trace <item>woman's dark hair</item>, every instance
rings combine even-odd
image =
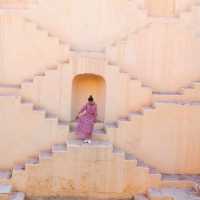
[[[93,96],[91,94],[88,98],[88,101],[93,102],[94,100]]]

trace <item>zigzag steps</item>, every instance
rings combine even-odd
[[[45,82],[45,79],[49,76],[55,77],[55,73],[60,71],[59,70],[63,67],[61,65],[59,66],[53,65],[48,67],[46,71],[47,72],[43,72],[37,73],[35,77],[31,79],[26,80],[22,82],[22,90],[21,95],[28,99],[32,100],[35,103],[39,102],[38,101],[37,87],[43,83],[41,82]],[[130,84],[134,86],[131,86],[132,90],[133,89],[137,88],[137,92],[138,91],[143,94],[142,95],[138,95],[136,96],[130,97],[130,101],[129,110],[136,111],[140,111],[142,106],[149,106],[152,102],[152,98],[151,89],[148,87],[144,87],[141,83],[141,82],[137,80],[129,79],[131,81]],[[196,101],[200,99],[196,93],[195,92],[198,88],[198,82],[194,83],[194,88],[195,90],[187,88],[184,89],[185,93],[185,96],[183,92],[179,93],[153,93],[153,101],[162,100],[166,100],[166,99],[170,101],[174,100],[178,102],[185,101],[183,102],[188,101],[193,98],[193,94],[195,93],[196,97]],[[139,98],[138,100],[138,96],[142,96],[144,98]],[[192,93],[191,95],[189,92],[190,90]],[[49,106],[48,109],[46,110],[49,110]],[[51,109],[50,112],[52,112]],[[145,94],[145,99],[144,97]]]
[[[48,154],[49,152],[46,152],[42,155],[42,158],[39,159],[41,159],[45,157],[48,158],[48,156],[50,156],[50,154]],[[32,109],[33,108],[31,104],[29,104],[28,102],[27,103],[24,103],[27,107],[30,107]],[[146,109],[147,112],[149,110],[149,108]],[[51,117],[48,118],[51,120]],[[37,79],[37,77],[35,79],[37,81],[36,79]],[[39,76],[38,78],[40,78]],[[43,157],[43,156],[45,156]]]
[[[24,18],[20,16],[10,15],[1,16],[0,20],[2,21],[2,26],[11,26],[11,28],[20,27],[15,30],[18,30],[24,37],[24,39],[20,38],[19,39],[19,43],[21,39],[22,40],[23,40],[21,47],[19,49],[22,54],[24,54],[24,57],[23,62],[18,63],[18,60],[16,64],[18,64],[22,65],[22,69],[24,67],[30,66],[25,70],[27,71],[21,70],[25,72],[23,73],[22,74],[22,78],[24,77],[28,78],[29,74],[33,74],[35,70],[39,72],[44,70],[44,67],[50,64],[55,64],[68,58],[69,46],[65,44],[57,38],[55,37],[49,36],[48,32],[47,31],[38,29],[36,24],[27,20],[24,20]],[[9,37],[10,37],[10,32],[8,33]],[[27,42],[27,41],[29,37],[29,42]],[[40,46],[42,42],[43,46]],[[7,30],[6,28],[5,31]]]
[[[21,103],[29,109],[35,111],[33,112],[39,113],[42,117],[46,117],[47,120],[54,121],[56,125],[59,122],[56,116],[49,114],[45,114],[45,110],[39,107],[34,106],[30,101],[25,101],[20,99]],[[127,121],[136,120],[138,116],[140,118],[142,115],[142,111],[141,113],[137,112],[134,113],[130,113],[129,117],[125,118],[121,118],[119,121],[119,123],[122,123]],[[146,114],[147,112],[155,110],[155,108],[153,107],[147,107],[143,109]],[[99,134],[102,134],[104,138],[105,134],[105,132],[97,129],[98,130],[94,133],[97,134],[97,138]],[[156,105],[160,105],[167,104],[167,103],[172,104],[169,102],[157,102]],[[62,126],[68,125],[64,123],[66,122],[61,122],[60,125],[64,125]],[[198,105],[198,101],[196,104],[191,104],[194,105]],[[102,124],[99,125],[103,128]],[[105,137],[103,140],[104,140],[107,138]],[[69,134],[68,137],[70,137]]]
[[[54,60],[57,59],[56,55],[52,53],[52,54],[51,58],[48,54],[47,49],[52,49],[50,48],[54,46],[54,42],[48,39],[48,36],[46,32],[42,31],[37,31],[36,26],[33,24],[29,23],[25,23],[25,30],[27,34],[28,34],[31,39],[31,43],[36,47],[37,47],[38,51],[34,53],[34,57],[32,63],[33,64],[38,67],[39,71],[40,69],[42,70],[45,65],[56,61]],[[41,43],[46,45],[46,47],[44,48],[40,48],[40,45]],[[36,58],[40,56],[40,59],[36,59]],[[33,53],[31,54],[28,55],[32,55]],[[51,55],[51,52],[50,53]]]
[[[33,166],[37,166],[43,160],[51,159],[53,155],[53,154],[62,153],[67,151],[67,145],[64,143],[59,143],[61,144],[56,144],[52,145],[52,148],[48,150],[44,150],[39,152],[38,156],[32,157],[25,161],[26,162],[22,164],[18,164],[13,167],[13,169],[8,170],[0,171],[0,182],[5,183],[5,182],[9,182],[12,177],[15,176],[19,175],[24,172],[27,168],[31,168]]]
[[[64,127],[66,132],[67,131],[70,129],[66,127],[69,127],[69,124],[66,122],[58,119],[56,115],[49,113],[44,109],[42,107],[34,105],[31,101],[27,100],[26,101],[23,97],[19,96],[18,99],[19,104],[25,106],[29,109],[31,110],[37,114],[39,114],[41,117],[46,119],[47,120],[52,121],[57,125],[61,127]]]
[[[145,162],[135,157],[133,154],[125,153],[125,156],[126,160],[133,160],[135,161],[135,165],[139,168],[140,168],[146,171],[146,173],[148,173],[152,179],[152,181],[153,179],[155,183],[159,182],[162,178],[162,176],[160,172],[154,168],[149,166],[148,165],[144,163]]]
[[[200,111],[200,101],[191,103],[161,102],[156,102],[153,107],[144,108],[143,112],[139,112],[131,113],[126,118],[118,120],[119,129],[116,129],[116,138],[119,138],[112,142],[127,152],[132,153],[144,159],[147,163],[151,163],[152,166],[159,166],[159,164],[154,163],[153,158],[152,160],[148,158],[148,150],[142,155],[137,152],[144,151],[140,148],[140,144],[147,145],[147,146],[152,142],[149,142],[140,136],[140,130],[142,135],[147,135],[147,137],[151,135],[153,136],[153,127],[157,126],[160,131],[161,136],[163,132],[163,137],[168,138],[166,134],[162,129],[162,125],[165,118],[163,118],[164,113],[172,113],[173,119],[166,118],[169,124],[172,124],[171,131],[170,128],[166,129],[167,132],[173,131],[174,128],[176,128],[177,134],[181,133],[186,134],[185,132],[178,128],[178,126],[173,127],[173,120],[175,116],[179,117],[180,122],[186,120],[185,118],[181,119],[181,113],[188,113],[189,117],[194,110],[196,117]],[[121,132],[126,132],[127,137],[132,137],[131,141],[128,140],[122,136],[121,137]],[[194,122],[194,126],[198,126],[198,122],[195,121],[194,115],[190,120]],[[185,123],[185,128],[183,129],[191,130],[188,123]],[[157,145],[157,148],[160,148],[158,142],[153,143],[149,146]],[[153,169],[147,165],[151,172],[158,173]],[[143,125],[147,125],[150,129],[145,129]],[[195,134],[193,130],[193,135],[190,137],[195,137]],[[156,120],[161,123],[156,124]],[[198,167],[194,160],[194,165]],[[196,157],[197,155],[197,151],[194,155]],[[195,130],[196,134],[199,130]],[[188,143],[193,142],[189,140]],[[187,171],[191,174],[192,172]],[[168,143],[169,146],[170,149],[170,144]],[[151,150],[152,147],[148,149]],[[190,187],[192,185],[189,183]],[[144,158],[145,156],[146,154],[146,158]],[[159,139],[159,133],[158,136]],[[159,170],[158,172],[159,175]]]
[[[19,124],[14,126],[18,126],[21,127],[23,122],[23,120],[21,116],[21,113],[25,113],[25,117],[30,117],[29,121],[30,125],[33,129],[29,128],[26,126],[24,126],[25,128],[19,136],[23,135],[27,132],[33,140],[33,145],[35,142],[35,148],[34,146],[28,147],[25,145],[25,149],[28,148],[26,152],[30,152],[29,153],[30,156],[31,152],[33,152],[37,150],[37,148],[41,149],[50,145],[53,143],[58,143],[63,141],[67,138],[69,130],[69,125],[67,122],[59,120],[57,117],[47,112],[39,107],[35,107],[32,102],[25,100],[19,96],[7,96],[3,95],[5,96],[0,96],[1,98],[2,103],[5,103],[5,112],[7,109],[8,105],[12,104],[13,108],[14,108],[13,113],[15,114],[19,113]],[[18,153],[17,152],[18,159],[16,156],[16,160],[12,162],[14,162],[22,160],[28,155],[28,153],[23,152],[20,149]],[[42,135],[40,141],[37,142],[35,137],[34,131],[40,131],[43,136]],[[8,155],[12,157],[12,155],[16,154],[15,152],[12,153]],[[12,143],[12,140],[10,140],[8,135],[8,141]],[[9,129],[5,129],[4,132],[9,131]],[[45,140],[45,134],[47,138],[49,139]],[[25,141],[29,140],[27,137]],[[4,121],[7,123],[7,120]],[[39,134],[38,132],[36,133]]]
[[[88,145],[89,144],[83,144],[81,141],[77,140],[68,140],[67,143],[57,144],[53,145],[51,149],[49,150],[41,151],[37,157],[31,159],[26,161],[25,164],[20,164],[22,165],[15,166],[10,175],[3,179],[1,177],[0,180],[1,184],[10,183],[14,183],[14,188],[19,186],[15,185],[17,182],[18,178],[22,177],[25,175],[24,173],[31,175],[32,171],[39,167],[44,164],[48,161],[52,160],[56,156],[61,156],[73,154],[77,152],[78,152],[78,160],[81,160],[80,159],[84,161],[91,162],[95,161],[96,159],[100,161],[107,160],[109,161],[111,159],[110,155],[115,156],[112,158],[123,160],[126,164],[127,165],[132,167],[136,167],[140,173],[148,174],[148,170],[144,167],[140,166],[137,166],[137,160],[134,159],[126,156],[124,152],[118,149],[112,147],[112,144],[109,142],[104,141],[104,142],[97,141],[93,141],[92,144]],[[149,177],[152,182],[154,178],[150,175]],[[87,151],[90,155],[91,153],[90,157],[86,157]],[[157,176],[157,183],[160,180]]]
[[[34,26],[36,30],[40,32],[45,34],[46,41],[47,40],[52,41],[52,48],[49,49],[47,46],[47,50],[49,51],[51,51],[55,52],[55,56],[58,52],[58,57],[57,61],[62,61],[63,59],[64,58],[68,56],[69,55],[69,51],[70,47],[65,42],[61,40],[57,37],[50,33],[41,26],[36,23],[30,19],[26,18],[24,18],[25,21],[30,24]],[[49,61],[50,63],[49,64],[54,62],[56,61],[50,62],[50,60]],[[47,44],[49,43],[48,41]]]
[[[129,110],[136,112],[136,111],[140,111],[143,106],[150,106],[152,103],[152,91],[150,87],[144,87],[146,86],[142,85],[142,82],[136,79],[133,79],[129,78],[129,89],[127,90],[131,91],[127,94],[129,95],[128,97],[129,101],[128,104]],[[135,92],[132,92],[133,91]]]
[[[115,137],[113,132],[109,130],[109,126],[106,124],[101,123],[97,123],[95,126],[95,129],[93,133],[93,138],[94,140],[103,141],[109,141],[113,138]],[[150,173],[150,176],[156,180],[160,180],[161,178],[161,177],[160,173],[153,168],[148,166],[149,165],[145,165],[145,163],[136,158],[131,154],[126,154],[121,150],[120,150],[117,148],[115,148],[115,152],[121,153],[125,155],[126,160],[133,160],[137,163],[134,164],[138,166],[138,168],[141,168],[147,172],[145,173]],[[118,124],[123,123],[132,123],[130,118],[126,117],[128,118],[121,118],[118,120]],[[76,123],[74,123],[70,126],[72,126],[72,129],[69,136],[68,135],[68,139],[75,139],[76,137],[75,133],[74,133],[73,129]],[[112,124],[110,127],[114,129],[118,128]],[[146,109],[155,109],[150,107]],[[143,115],[142,113],[138,116],[142,116]],[[135,115],[133,120],[135,121]]]
[[[149,173],[149,169],[146,167],[144,168],[143,169],[148,173]],[[157,176],[155,172],[154,175],[155,176],[156,175],[159,180],[160,176],[158,173]],[[159,102],[158,105],[163,104],[162,102]],[[152,109],[156,109],[154,108],[150,108],[150,110]],[[138,116],[138,112],[137,114],[136,112],[136,116]],[[140,117],[142,115],[140,114],[139,114]],[[149,110],[149,108],[146,109]],[[125,121],[127,120],[126,118]],[[164,103],[165,105],[165,102]],[[122,120],[123,122],[123,119]],[[48,153],[48,155],[49,155],[49,154]],[[128,159],[127,158],[127,160],[128,160]]]
[[[143,108],[147,107],[147,111],[149,106],[150,107],[155,103],[159,101],[167,102],[182,103],[192,103],[199,102],[200,100],[200,85],[199,81],[195,81],[193,82],[189,85],[180,89],[180,91],[174,92],[154,92],[150,87],[144,86],[141,82],[136,79],[131,79],[130,77],[130,83],[129,90],[131,91],[138,91],[134,93],[138,94],[134,96],[133,92],[128,92],[132,95],[130,96],[129,97],[129,110],[131,110],[131,112],[136,114],[137,113],[142,112]],[[141,95],[142,99],[137,97],[140,97]]]
[[[42,101],[41,97],[38,93],[47,83],[48,85],[48,79],[49,81],[57,79],[59,80],[60,75],[60,71],[62,68],[61,64],[60,66],[49,66],[46,70],[45,72],[38,74],[31,79],[23,81],[21,85],[21,88],[20,93],[23,97],[32,101],[33,103],[38,104],[39,100],[40,101]],[[41,107],[43,105],[42,102],[40,104]],[[44,92],[48,92],[46,89]],[[47,109],[50,111],[51,111],[51,109]]]
[[[158,92],[153,92],[153,102],[160,101],[182,103],[191,103],[200,101],[200,91],[199,82],[194,82],[187,87],[181,88],[181,90],[177,92],[162,92],[164,93]]]

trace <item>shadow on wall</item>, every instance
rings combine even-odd
[[[90,74],[81,74],[76,76],[75,76],[73,80],[72,93],[72,119],[73,121],[75,117],[81,108],[86,102],[87,104],[87,99],[89,95],[93,95],[94,99],[97,104],[98,110],[98,120],[103,121],[104,121],[105,109],[105,94],[106,86],[104,78],[98,75]]]

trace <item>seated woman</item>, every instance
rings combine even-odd
[[[97,106],[92,96],[89,96],[88,101],[82,108],[78,114],[78,115],[76,118],[76,119],[78,122],[76,129],[76,133],[79,139],[81,139],[86,143],[91,143],[91,139],[94,126],[95,121],[96,123],[97,113]]]

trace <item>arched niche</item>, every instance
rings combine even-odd
[[[98,75],[92,74],[81,74],[75,76],[72,83],[72,113],[71,115],[72,119],[70,120],[74,120],[75,117],[81,108],[87,101],[88,96],[91,95],[94,97],[95,101],[97,104],[98,111],[98,115],[97,119],[100,121],[104,121],[105,115],[105,96],[106,84],[104,78]]]

